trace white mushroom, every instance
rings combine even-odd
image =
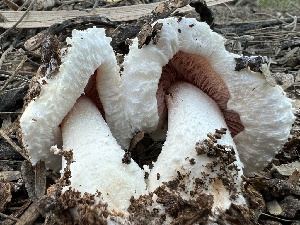
[[[225,166],[220,164],[208,170],[210,164],[215,160],[204,155],[197,155],[195,149],[195,143],[206,138],[206,134],[220,127],[228,127],[234,142],[227,133],[220,141],[224,146],[228,145],[238,151],[247,172],[251,172],[259,170],[270,160],[286,141],[294,119],[292,101],[286,97],[283,91],[279,86],[271,87],[267,82],[262,74],[245,69],[239,72],[235,71],[235,58],[239,56],[230,53],[225,50],[223,37],[211,31],[207,24],[198,22],[194,19],[182,18],[168,18],[163,20],[158,20],[157,23],[162,23],[162,27],[155,38],[155,43],[151,42],[139,49],[138,40],[134,39],[129,53],[124,62],[124,71],[122,75],[122,86],[126,103],[126,112],[132,126],[132,133],[142,130],[150,132],[161,128],[157,125],[166,112],[163,97],[167,95],[166,99],[168,107],[168,131],[166,140],[161,152],[149,176],[149,190],[152,191],[164,182],[170,181],[177,178],[178,172],[189,177],[185,184],[187,188],[178,192],[187,199],[194,197],[188,193],[196,187],[195,182],[197,178],[206,181],[203,177],[202,171],[213,179],[203,190],[205,193],[214,195],[213,215],[220,213],[229,207],[232,201],[239,205],[245,203],[240,191],[242,170],[242,164],[236,151],[234,163]],[[232,198],[232,190],[227,189],[221,174],[234,166],[236,169],[230,182],[235,188],[234,195],[240,197]],[[199,91],[194,91],[196,86],[212,99],[209,99]],[[195,165],[190,165],[188,159],[195,159]],[[223,147],[225,152],[229,152],[229,148]],[[173,84],[177,80],[185,82]],[[187,85],[186,81],[195,86]]]
[[[84,31],[73,30],[72,34],[72,38],[67,38],[68,47],[66,51],[66,55],[62,58],[62,63],[57,74],[53,74],[50,80],[44,77],[39,80],[40,85],[42,86],[40,94],[29,103],[21,117],[20,122],[22,141],[33,165],[39,160],[43,160],[48,168],[58,171],[61,167],[61,159],[56,155],[51,154],[49,150],[52,145],[61,144],[61,133],[59,125],[74,105],[77,99],[82,95],[89,80],[94,71],[98,68],[96,77],[98,90],[101,101],[104,108],[106,122],[112,127],[112,131],[122,144],[123,135],[128,139],[126,130],[130,129],[129,124],[124,116],[121,103],[120,93],[120,77],[118,71],[119,70],[114,53],[110,44],[111,38],[106,37],[104,29],[90,28]]]
[[[223,37],[211,31],[208,25],[191,18],[168,18],[156,21],[163,24],[162,29],[158,32],[157,43],[151,42],[140,49],[138,47],[138,40],[134,39],[129,53],[124,62],[124,71],[122,75],[122,86],[126,103],[126,111],[132,126],[132,133],[140,130],[147,131],[153,131],[157,129],[160,117],[164,111],[161,98],[165,94],[161,90],[166,91],[174,80],[185,80],[198,87],[212,98],[217,103],[223,114],[247,173],[259,170],[269,161],[287,140],[293,122],[295,118],[293,114],[292,100],[287,97],[280,86],[271,87],[262,74],[245,69],[235,72],[235,58],[240,57],[225,50]]]

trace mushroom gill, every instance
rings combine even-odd
[[[159,83],[159,89],[162,88],[166,94],[169,88],[174,81],[179,80],[184,80],[196,86],[197,87],[213,99],[217,104],[221,110],[224,117],[227,125],[233,137],[237,134],[243,131],[244,127],[240,120],[239,114],[232,110],[228,110],[227,107],[228,100],[230,99],[230,93],[225,83],[221,78],[212,68],[208,60],[200,55],[186,53],[181,51],[180,51],[173,56],[173,58],[163,68],[161,77]],[[158,108],[164,111],[164,104],[160,105],[158,104]],[[157,101],[162,104],[164,102],[159,100]]]

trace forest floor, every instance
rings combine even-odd
[[[283,88],[289,97],[293,99],[297,118],[291,132],[291,137],[282,149],[266,167],[263,171],[259,171],[252,176],[245,178],[246,193],[252,197],[248,211],[242,212],[237,208],[230,209],[224,218],[231,218],[232,224],[249,224],[278,225],[283,224],[300,225],[300,116],[299,112],[300,102],[300,7],[298,3],[283,8],[258,5],[255,1],[241,0],[221,4],[209,7],[212,14],[200,15],[192,11],[183,14],[204,19],[209,22],[213,30],[227,38],[226,47],[228,51],[248,56],[255,55],[267,56],[270,62],[271,82],[275,82]],[[1,52],[0,65],[0,224],[59,224],[59,221],[48,220],[36,209],[34,196],[33,192],[41,188],[45,194],[44,187],[34,187],[35,173],[27,162],[23,147],[18,141],[18,119],[22,112],[25,97],[31,80],[42,63],[40,48],[42,41],[38,42],[40,34],[44,35],[45,30],[57,35],[59,40],[64,43],[66,36],[70,36],[70,31],[75,28],[84,28],[101,23],[103,28],[107,26],[108,33],[113,39],[112,45],[119,54],[127,54],[128,48],[124,43],[125,39],[135,37],[141,26],[139,21],[128,21],[121,23],[104,21],[104,19],[89,20],[86,17],[77,21],[67,21],[60,23],[64,26],[59,26],[13,29],[0,27],[0,48]],[[56,10],[85,10],[93,8],[116,7],[146,3],[138,0],[113,2],[101,1],[65,1],[53,1],[53,5],[43,5],[47,11]],[[22,1],[0,1],[0,12],[18,10],[25,11],[30,6],[25,4],[22,10]],[[48,171],[44,171],[46,186],[52,185],[58,176]],[[119,32],[111,32],[117,28],[118,26]],[[221,220],[216,224],[223,224]],[[35,44],[29,40],[35,40]]]

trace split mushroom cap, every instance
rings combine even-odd
[[[97,191],[101,192],[101,196],[108,205],[109,209],[118,212],[126,213],[132,196],[137,197],[146,193],[146,185],[144,179],[144,173],[140,167],[134,162],[127,164],[122,163],[124,152],[117,142],[96,106],[88,98],[83,96],[78,99],[75,105],[65,118],[62,124],[63,149],[72,149],[74,162],[70,164],[71,178],[71,187],[82,193],[86,193],[96,194]]]
[[[29,103],[20,119],[22,141],[32,164],[36,164],[37,160],[43,160],[48,168],[58,171],[61,167],[61,162],[60,157],[51,154],[49,150],[51,146],[61,143],[61,131],[59,126],[64,118],[74,105],[77,99],[82,95],[89,80],[94,71],[98,68],[96,77],[99,95],[104,109],[106,122],[112,127],[114,135],[121,136],[127,133],[122,130],[130,129],[129,124],[124,116],[120,100],[120,77],[118,71],[119,70],[113,50],[110,44],[111,38],[105,36],[105,30],[101,28],[90,28],[83,31],[73,30],[72,34],[72,38],[67,38],[68,47],[65,55],[62,59],[62,63],[57,74],[53,74],[50,79],[42,78],[38,81],[42,87],[40,94]]]
[[[156,37],[155,43],[151,42],[140,49],[138,47],[138,39],[134,39],[129,53],[124,62],[124,71],[122,75],[122,85],[126,107],[126,112],[132,127],[132,133],[140,130],[147,131],[155,131],[158,127],[160,117],[165,110],[163,104],[163,89],[167,91],[172,82],[177,79],[187,81],[198,87],[207,94],[217,103],[223,114],[247,173],[259,170],[270,160],[286,141],[295,118],[293,114],[292,100],[287,98],[282,88],[276,85],[275,87],[269,85],[264,76],[260,73],[251,71],[246,68],[240,71],[235,71],[235,58],[241,57],[225,50],[223,37],[216,33],[211,31],[208,25],[189,18],[167,18],[156,22],[163,26]]]

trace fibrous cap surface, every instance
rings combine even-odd
[[[63,119],[71,109],[79,97],[84,93],[84,89],[87,84],[90,77],[99,66],[111,68],[105,70],[111,72],[105,76],[117,76],[115,67],[117,67],[116,60],[110,43],[111,39],[105,36],[105,29],[90,28],[84,31],[73,30],[72,34],[72,38],[67,38],[67,44],[71,47],[68,47],[65,57],[62,59],[62,63],[57,74],[46,80],[47,83],[43,85],[39,96],[34,99],[29,103],[20,120],[22,139],[24,145],[32,163],[35,164],[38,160],[42,160],[46,162],[46,166],[51,169],[58,170],[61,166],[61,160],[56,156],[51,154],[49,150],[52,145],[60,144],[61,134],[59,126]]]

